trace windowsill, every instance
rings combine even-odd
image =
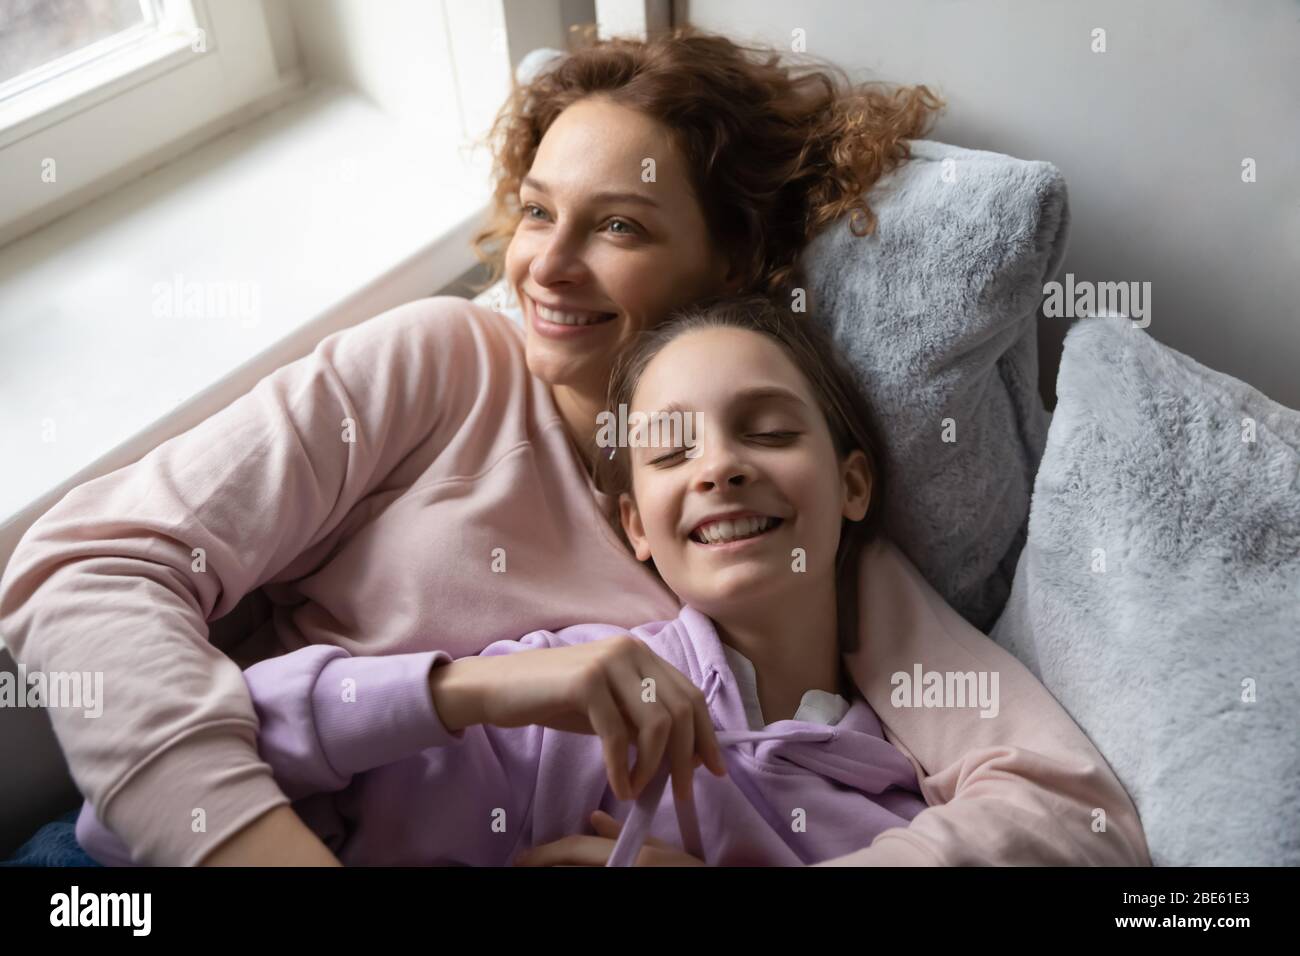
[[[410,299],[433,294],[475,264],[467,243],[484,216],[490,193],[486,156],[464,160],[455,146],[417,140],[370,102],[346,90],[312,88],[295,101],[0,249],[0,457],[6,464],[0,483],[0,569],[27,527],[74,486],[134,461],[166,439],[189,429],[245,392],[272,370],[309,352],[321,338]],[[210,297],[210,305],[194,308],[196,289]],[[230,293],[226,306],[214,295]]]

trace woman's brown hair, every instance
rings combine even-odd
[[[642,40],[612,37],[568,54],[527,84],[516,85],[489,133],[494,161],[493,210],[488,225],[473,238],[474,254],[490,267],[492,284],[504,273],[504,253],[522,216],[517,194],[545,133],[565,108],[584,98],[597,95],[650,116],[668,129],[687,162],[711,238],[743,273],[741,292],[761,292],[786,301],[790,290],[804,284],[798,275],[798,257],[809,241],[830,223],[849,213],[853,232],[862,237],[873,232],[877,221],[864,196],[878,179],[911,157],[907,140],[922,137],[934,112],[945,104],[925,86],[894,86],[882,83],[852,84],[840,67],[818,61],[784,65],[775,49],[745,45],[688,26]]]
[[[836,558],[837,629],[842,652],[856,651],[858,634],[858,568],[861,551],[881,530],[885,483],[883,448],[869,403],[858,388],[853,375],[820,328],[761,294],[711,298],[678,311],[662,324],[639,335],[618,358],[611,373],[606,406],[617,418],[619,408],[632,409],[632,398],[646,368],[658,353],[677,337],[690,331],[714,328],[735,328],[762,334],[777,344],[805,378],[824,416],[836,450],[842,459],[858,448],[865,454],[872,484],[868,512],[861,521],[843,520]],[[597,485],[612,497],[632,490],[629,455],[597,456]]]

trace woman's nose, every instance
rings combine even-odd
[[[552,286],[560,283],[581,281],[587,274],[580,252],[578,240],[562,229],[554,229],[541,244],[531,261],[529,268],[530,275],[534,282],[541,286]]]

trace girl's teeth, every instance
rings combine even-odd
[[[698,529],[695,535],[702,543],[710,544],[742,539],[755,536],[769,529],[773,523],[773,519],[766,517],[748,517],[731,520],[721,520],[710,523]]]
[[[608,314],[596,313],[581,313],[553,311],[539,303],[535,303],[538,315],[546,321],[557,324],[583,326],[603,321],[612,316]]]

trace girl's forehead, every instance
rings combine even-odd
[[[720,404],[733,394],[760,385],[776,385],[811,399],[811,389],[802,374],[780,345],[762,333],[731,327],[709,327],[685,331],[663,347],[645,367],[632,397],[633,407],[649,410],[662,408],[670,403],[685,407]]]

